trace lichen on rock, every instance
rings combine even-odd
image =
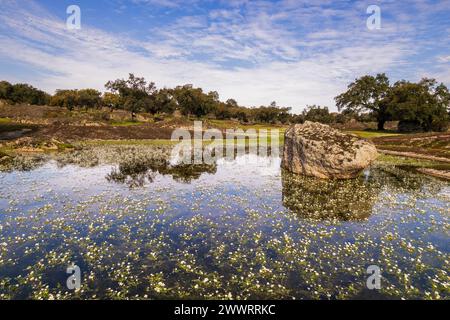
[[[323,124],[306,121],[304,124],[297,124],[292,126],[286,131],[282,165],[283,168],[291,172],[325,179],[347,179],[356,177],[377,158],[378,154],[377,150],[374,144],[367,140],[340,131]]]

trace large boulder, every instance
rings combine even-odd
[[[362,170],[369,166],[378,156],[376,147],[370,142],[353,135],[347,134],[323,124],[306,121],[304,124],[297,124],[292,126],[286,131],[282,165],[283,168],[291,172],[326,179],[345,179],[354,178],[358,176]]]

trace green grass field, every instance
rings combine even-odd
[[[396,136],[402,135],[400,133],[396,133],[388,131],[365,131],[351,130],[345,132],[350,133],[358,136],[364,138],[369,139],[381,137]]]
[[[450,170],[450,164],[435,161],[405,157],[382,154],[378,157],[377,162],[379,163],[396,165],[397,166],[405,166],[425,168],[429,168],[445,170]]]
[[[133,121],[112,121],[110,124],[113,126],[127,127],[130,126],[137,126],[143,124],[143,122]]]
[[[7,118],[0,118],[0,124],[9,123],[13,122],[12,121],[11,119]]]
[[[128,139],[122,140],[90,140],[80,141],[74,144],[76,146],[88,145],[89,146],[103,146],[126,145],[148,145],[152,146],[153,145],[173,145],[178,143],[178,142],[165,139],[138,139],[134,140]]]

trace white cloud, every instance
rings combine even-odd
[[[441,63],[450,63],[450,55],[446,55],[448,56],[439,56],[437,59],[438,62]]]
[[[91,87],[103,90],[103,86],[108,80],[125,77],[131,72],[156,82],[159,87],[190,83],[208,90],[218,90],[222,99],[235,98],[241,103],[249,106],[267,104],[276,99],[279,105],[292,106],[297,113],[308,104],[319,104],[334,107],[333,97],[340,93],[354,78],[366,73],[387,72],[394,73],[408,63],[407,57],[414,53],[418,46],[412,46],[413,40],[407,36],[410,27],[388,21],[379,33],[369,33],[364,23],[354,10],[339,10],[335,8],[324,8],[332,1],[322,1],[311,4],[294,1],[282,1],[276,6],[264,1],[252,2],[241,1],[227,2],[228,9],[210,11],[206,16],[187,16],[157,32],[147,39],[135,39],[109,33],[83,24],[83,29],[76,32],[69,32],[61,20],[51,15],[31,1],[26,4],[0,0],[3,9],[0,13],[0,54],[3,60],[20,62],[47,74],[38,78],[26,77],[22,80],[51,92],[58,88],[72,88]],[[133,2],[176,8],[183,3],[161,0],[137,0]],[[336,26],[326,18],[332,16],[346,19]],[[450,83],[448,66],[440,76]],[[439,61],[446,62],[447,56],[442,56]],[[386,8],[395,4],[387,3]]]

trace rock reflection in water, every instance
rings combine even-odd
[[[370,179],[366,182],[364,178],[349,180],[325,180],[293,174],[283,170],[282,173],[282,189],[283,205],[303,217],[317,219],[337,219],[346,221],[353,220],[363,220],[369,217],[376,201],[380,190],[380,185],[374,182]]]
[[[436,194],[441,190],[437,185],[428,183],[430,178],[421,175],[411,173],[407,174],[402,168],[391,166],[373,166],[358,178],[350,180],[325,180],[293,174],[285,170],[282,171],[282,191],[283,205],[303,217],[317,219],[336,219],[344,221],[359,221],[367,219],[371,214],[374,206],[383,190],[395,190],[400,193],[416,193],[418,198],[425,187],[435,189],[427,191]]]

